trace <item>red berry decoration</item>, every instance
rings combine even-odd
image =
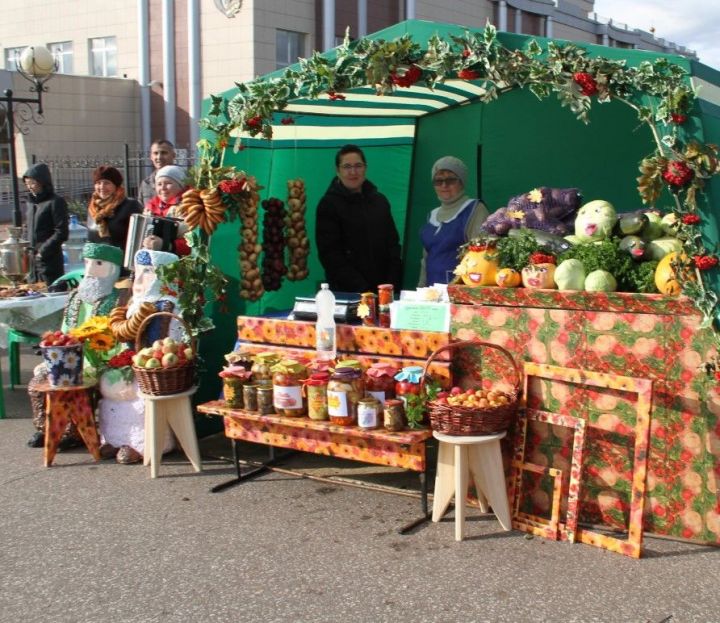
[[[671,122],[679,125],[684,123],[687,119],[687,115],[680,113],[672,113],[670,114]]]
[[[583,72],[576,72],[573,76],[574,81],[580,86],[582,94],[589,97],[596,94],[598,91],[597,82],[589,73]]]
[[[693,179],[693,171],[682,161],[673,160],[668,162],[662,174],[663,179],[672,186],[682,187],[688,184]]]
[[[696,267],[700,270],[708,270],[718,265],[719,261],[717,257],[713,256],[701,255],[697,255],[693,257],[693,259]]]
[[[246,186],[246,181],[245,177],[240,179],[224,180],[217,185],[221,192],[228,194],[240,194],[245,190]]]
[[[479,72],[471,69],[464,69],[459,71],[457,75],[458,78],[466,80],[471,80],[479,78],[480,76]]]
[[[698,215],[694,214],[687,214],[683,215],[681,220],[683,224],[688,225],[696,225],[700,223],[702,219]]]
[[[397,86],[407,88],[411,87],[414,84],[422,77],[422,70],[415,65],[411,65],[404,73],[400,74],[396,72],[391,72],[390,76],[393,83]]]
[[[295,124],[295,121],[293,117],[288,116],[281,118],[281,124],[284,125],[290,125]]]
[[[331,101],[344,100],[346,99],[345,95],[338,93],[334,91],[330,90],[329,92],[328,90],[328,95]]]
[[[539,252],[535,252],[530,255],[529,260],[530,264],[536,265],[537,264],[556,264],[556,258],[552,255]]]
[[[247,120],[246,125],[250,128],[258,128],[262,126],[262,117],[260,116],[255,116]]]

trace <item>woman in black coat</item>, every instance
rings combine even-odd
[[[367,291],[376,291],[379,284],[391,284],[399,291],[402,273],[401,250],[399,236],[391,212],[389,202],[366,177],[366,161],[362,150],[354,145],[344,145],[336,155],[336,169],[337,175],[318,204],[316,219],[316,242],[320,261],[324,268],[327,282],[332,291],[359,293]]]
[[[22,177],[30,194],[26,207],[26,222],[30,245],[34,250],[34,263],[32,281],[44,281],[48,286],[64,274],[64,267],[62,245],[68,238],[68,223],[69,219],[66,201],[55,193],[49,168],[45,163],[39,163],[29,168]]]
[[[140,203],[135,199],[126,197],[123,177],[119,170],[111,166],[103,165],[96,168],[93,173],[94,191],[88,206],[88,242],[107,244],[118,247],[125,251],[131,214],[141,214],[143,209]]]

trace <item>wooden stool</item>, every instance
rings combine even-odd
[[[193,417],[190,398],[196,391],[198,387],[193,387],[185,392],[162,396],[149,395],[140,392],[140,396],[145,400],[145,428],[144,465],[151,465],[151,478],[156,478],[159,472],[166,432],[168,425],[173,432],[196,472],[202,471],[200,455]]]
[[[506,432],[481,436],[454,436],[433,431],[433,436],[440,441],[433,502],[432,522],[438,522],[447,510],[451,499],[455,494],[455,540],[463,541],[469,473],[473,476],[482,511],[488,512],[483,496],[487,498],[495,515],[504,529],[511,530],[511,519],[499,441],[506,436]]]
[[[94,382],[77,386],[65,387],[53,387],[47,381],[37,385],[36,390],[45,393],[45,434],[44,457],[45,466],[49,467],[52,463],[56,454],[59,443],[70,421],[74,423],[81,438],[93,457],[97,462],[101,458],[99,450],[100,444],[93,411],[88,390],[95,386]]]

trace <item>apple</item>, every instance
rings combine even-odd
[[[153,342],[151,346],[154,352],[155,351],[161,351],[162,349],[163,344],[163,340],[158,339]]]
[[[455,396],[462,394],[462,390],[460,387],[456,386],[455,386],[451,388],[450,395]]]
[[[161,365],[165,368],[174,366],[178,364],[179,360],[178,356],[174,352],[169,352],[164,354],[161,360]]]
[[[132,357],[133,364],[137,367],[144,367],[149,358],[146,353],[140,352],[136,354]]]
[[[147,369],[152,369],[161,367],[161,362],[158,358],[154,357],[150,357],[146,362],[144,366]]]
[[[154,349],[151,354],[152,359],[153,358],[157,358],[159,360],[161,360],[164,354],[162,350],[162,348],[158,349]]]
[[[194,353],[192,349],[193,348],[188,347],[183,350],[183,352],[186,360],[189,361],[193,359],[194,357]]]
[[[178,345],[176,343],[172,343],[170,344],[164,343],[162,349],[161,349],[164,354],[175,353],[176,353],[178,349]]]

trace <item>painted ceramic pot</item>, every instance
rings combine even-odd
[[[42,353],[48,372],[48,381],[52,387],[69,387],[81,385],[83,380],[83,344],[75,344],[67,346],[50,346],[41,348]]]

